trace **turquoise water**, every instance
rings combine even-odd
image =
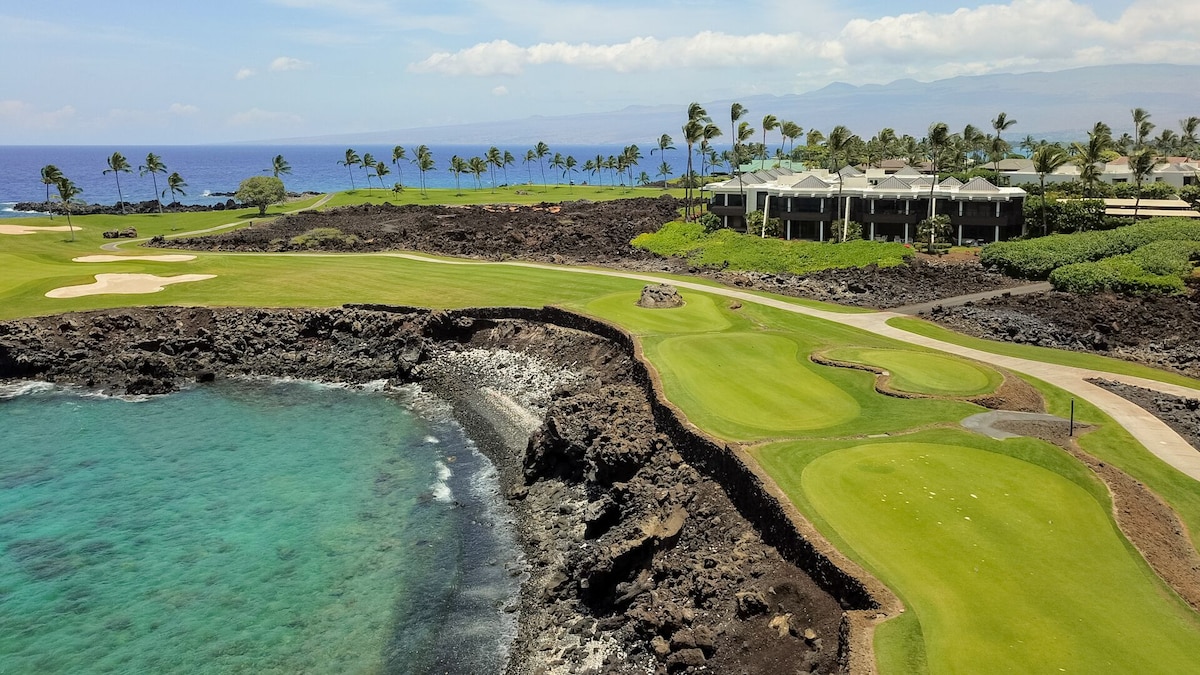
[[[0,400],[0,673],[399,673],[497,671],[513,618],[503,612],[518,583],[504,567],[516,559],[510,531],[498,520],[493,470],[452,422],[415,414],[406,402],[382,394],[292,382],[228,382],[137,402],[43,390]]]

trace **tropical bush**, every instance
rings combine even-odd
[[[1189,203],[1196,208],[1200,208],[1200,185],[1189,185],[1182,187],[1179,191],[1180,198]]]
[[[1175,197],[1177,189],[1166,182],[1148,182],[1141,185],[1141,199],[1171,199]],[[1118,183],[1112,186],[1112,193],[1115,198],[1128,199],[1135,199],[1138,195],[1136,183]]]
[[[723,228],[723,219],[719,216],[710,212],[704,212],[696,221],[703,226],[706,232],[711,232]]]
[[[843,242],[843,232],[845,237],[844,241],[853,241],[863,239],[863,225],[852,220],[847,223],[835,223],[832,228],[831,235],[831,240],[835,242]]]
[[[747,231],[748,234],[761,234],[763,226],[763,212],[759,211],[753,211],[746,215]],[[779,218],[768,218],[765,232],[767,237],[779,237],[782,231]]]
[[[336,228],[315,228],[291,239],[291,245],[302,248],[323,249],[352,248],[358,244],[360,240],[356,235],[343,233]]]
[[[874,264],[884,268],[901,264],[914,252],[902,244],[858,240],[841,243],[798,241],[787,241],[776,238],[762,238],[754,234],[742,234],[729,229],[722,229],[708,233],[700,223],[673,222],[665,225],[656,232],[640,235],[633,240],[633,246],[664,256],[685,257],[694,265],[727,268],[732,270],[803,274],[831,268],[863,267]]]
[[[1200,242],[1200,222],[1179,218],[1161,218],[1148,220],[1136,224],[1105,231],[1090,231],[1071,234],[1057,234],[1035,239],[994,243],[983,248],[980,259],[984,265],[996,267],[1010,276],[1032,279],[1047,279],[1054,270],[1072,264],[1096,261],[1129,253],[1154,242]]]
[[[1143,246],[1131,253],[1093,262],[1077,263],[1058,268],[1049,277],[1051,284],[1058,290],[1086,294],[1108,291],[1132,295],[1177,294],[1185,290],[1184,278],[1190,276],[1200,253],[1200,241],[1160,241]]]
[[[917,244],[930,254],[936,253],[941,254],[949,250],[953,232],[950,219],[947,215],[936,215],[931,218],[923,219],[917,226]]]
[[[1044,197],[1032,196],[1026,199],[1023,208],[1027,228],[1033,233],[1041,233],[1042,203],[1045,199],[1046,233],[1079,232],[1098,229],[1105,229],[1104,202],[1098,199],[1059,199],[1052,195]]]

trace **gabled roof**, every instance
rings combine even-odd
[[[815,176],[810,175],[792,186],[795,188],[810,189],[827,189],[831,187],[831,184]]]
[[[910,190],[910,183],[897,177],[892,175],[879,182],[876,186],[876,189],[885,190],[891,190],[906,191]]]
[[[953,176],[949,176],[939,184],[940,187],[951,188],[960,187],[964,184],[962,182]]]
[[[858,176],[863,175],[863,173],[851,165],[847,165],[838,171],[838,175],[845,177]]]
[[[921,175],[913,178],[909,181],[911,186],[924,186],[926,187],[932,185],[935,181],[934,177],[927,175]]]
[[[897,176],[906,177],[913,177],[922,175],[920,171],[910,165],[896,171],[893,175]]]
[[[980,176],[977,176],[964,185],[959,188],[960,191],[977,192],[1000,192],[999,188]]]
[[[998,169],[1001,171],[1009,171],[1024,172],[1033,171],[1033,161],[1029,159],[1019,158],[1006,158],[998,162]]]

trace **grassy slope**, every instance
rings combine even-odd
[[[1052,349],[1043,347],[994,341],[962,335],[923,320],[906,318],[895,318],[888,321],[889,325],[917,334],[991,353],[1017,357],[1030,360],[1135,376],[1157,381],[1200,389],[1200,380],[1134,363],[1086,353]]]
[[[890,386],[898,391],[944,396],[971,396],[992,392],[1002,383],[1003,377],[994,369],[951,356],[903,350],[855,349],[836,349],[828,353],[829,357],[838,360],[875,366],[887,370],[891,376]]]
[[[805,358],[813,351],[833,348],[896,349],[902,345],[857,330],[752,304],[731,311],[728,299],[684,291],[688,304],[677,310],[645,310],[632,306],[641,282],[594,276],[481,264],[441,265],[381,256],[259,256],[202,254],[196,262],[180,264],[124,263],[86,265],[68,262],[72,256],[96,252],[101,227],[94,227],[75,245],[65,245],[59,232],[16,238],[0,254],[0,314],[6,317],[97,307],[166,303],[325,306],[350,301],[449,306],[563,303],[629,327],[642,336],[648,357],[663,374],[668,393],[701,428],[736,439],[823,437],[835,439],[781,443],[759,451],[766,467],[787,490],[789,481],[799,484],[805,468],[821,455],[870,442],[861,439],[840,441],[833,437],[903,431],[920,425],[955,421],[979,409],[969,404],[931,400],[902,401],[873,393],[873,374],[814,365]],[[1024,440],[997,442],[964,433],[934,430],[904,440],[968,448],[968,455],[998,451],[1065,477],[1091,496],[1091,506],[1080,506],[1080,522],[1092,523],[1070,536],[1085,538],[1099,521],[1111,531],[1106,495],[1082,466],[1045,444]],[[151,296],[100,296],[70,300],[49,300],[41,294],[68,279],[78,284],[97,272],[153,271],[163,274],[217,273],[217,280],[175,286]],[[1106,427],[1084,439],[1120,456],[1145,482],[1164,492],[1194,529],[1200,506],[1186,501],[1187,487],[1154,465],[1157,460],[1122,439],[1123,431]],[[929,636],[922,633],[925,615],[918,609],[879,631],[880,656],[890,672],[906,672],[923,661],[925,640],[944,630],[933,615]],[[814,505],[840,499],[832,481],[828,493],[807,484],[817,499],[811,502],[803,489],[793,493],[798,505],[852,555],[865,555],[837,533]],[[1140,632],[1174,613],[1177,602],[1152,592],[1142,604],[1153,609],[1131,613],[1124,621],[1128,630]],[[927,653],[930,663],[939,664],[964,647],[933,640]],[[1113,607],[1086,594],[1079,601],[1096,603],[1083,611],[1108,613]],[[1113,563],[1117,571],[1141,564],[1126,544],[1124,563]],[[137,228],[144,235],[171,224],[148,219]],[[829,405],[812,393],[819,390],[843,405]],[[1062,628],[1054,614],[1034,618]],[[772,462],[769,454],[777,447],[791,448]],[[1022,573],[1044,571],[1036,559]],[[899,445],[899,456],[919,450]],[[796,406],[806,406],[811,415],[796,414]]]

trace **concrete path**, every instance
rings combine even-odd
[[[1014,287],[951,297],[934,301],[896,307],[890,310],[895,313],[913,315],[928,312],[937,306],[946,307],[960,306],[972,302],[1009,295],[1022,295],[1053,290],[1048,282],[1031,283]]]
[[[1087,382],[1090,378],[1102,378],[1181,396],[1200,397],[1200,390],[1119,374],[1046,363],[986,352],[911,333],[887,324],[888,320],[907,316],[896,312],[840,313],[800,305],[739,290],[616,270],[591,269],[522,262],[488,263],[438,260],[419,255],[395,253],[383,255],[444,264],[495,264],[624,278],[653,283],[665,283],[681,288],[727,297],[842,324],[899,341],[965,357],[1040,379],[1091,403],[1111,417],[1151,452],[1187,476],[1200,481],[1200,453],[1177,433],[1152,414],[1112,392]]]

